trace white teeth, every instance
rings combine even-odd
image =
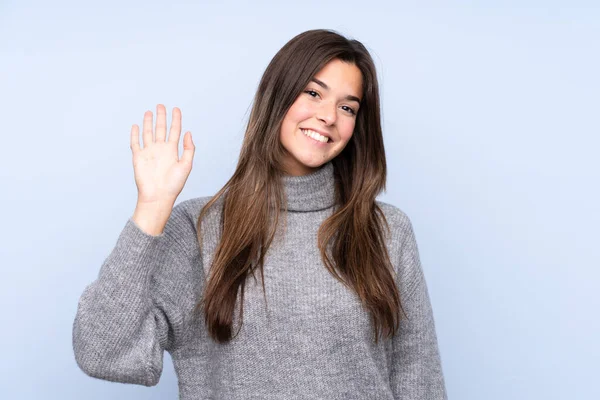
[[[308,136],[317,140],[324,143],[328,142],[328,138],[315,132],[311,130],[303,129],[301,129],[302,133],[303,133]]]

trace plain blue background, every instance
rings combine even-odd
[[[330,28],[363,41],[376,60],[381,86],[384,134],[389,172],[388,191],[380,198],[403,209],[413,221],[433,306],[448,393],[451,399],[598,399],[599,349],[600,183],[600,7],[593,1],[453,1],[223,2],[139,1],[122,3],[112,0],[95,3],[70,1],[0,1],[0,84],[2,208],[1,252],[2,356],[0,377],[2,399],[177,399],[177,382],[168,353],[160,384],[151,388],[106,382],[88,377],[77,368],[72,350],[72,325],[80,293],[95,277],[137,202],[128,138],[132,123],[141,125],[144,112],[163,102],[170,113],[174,106],[182,108],[184,132],[191,129],[197,148],[193,171],[178,201],[215,193],[233,173],[253,96],[262,72],[275,53],[294,35],[312,28]]]

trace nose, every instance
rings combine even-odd
[[[337,107],[334,103],[330,102],[321,102],[321,106],[318,110],[316,117],[327,125],[331,125],[335,123],[337,118]]]

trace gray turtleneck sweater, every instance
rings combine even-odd
[[[403,319],[397,336],[374,343],[372,322],[356,295],[331,275],[322,263],[317,246],[317,229],[334,210],[333,165],[329,162],[320,169],[306,176],[287,176],[283,178],[288,201],[287,230],[267,251],[264,269],[268,308],[265,307],[260,278],[247,280],[245,292],[243,322],[240,333],[228,344],[219,344],[208,335],[203,318],[192,318],[192,309],[199,300],[220,235],[219,207],[212,207],[202,225],[203,246],[200,251],[195,228],[200,209],[210,197],[195,198],[176,204],[163,232],[157,236],[146,234],[129,218],[113,249],[101,266],[97,279],[85,288],[80,298],[73,326],[73,346],[77,365],[90,376],[111,381],[152,386],[158,383],[162,372],[164,350],[170,353],[178,379],[180,400],[215,399],[325,399],[329,400],[372,399],[440,400],[447,399],[431,305],[412,226],[408,216],[395,206],[377,201],[393,229],[386,242],[396,271],[403,307],[409,319]]]

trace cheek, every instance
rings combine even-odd
[[[355,121],[354,120],[345,122],[339,126],[339,131],[340,135],[344,141],[349,141],[352,136],[355,126]]]
[[[292,123],[298,123],[310,118],[314,113],[314,111],[309,103],[305,102],[300,99],[298,99],[291,107],[288,111],[286,118]]]
[[[283,140],[288,140],[294,135],[297,130],[297,126],[302,122],[307,119],[307,113],[308,115],[307,107],[300,102],[296,101],[290,108],[286,114],[282,123],[282,128],[280,134]]]

